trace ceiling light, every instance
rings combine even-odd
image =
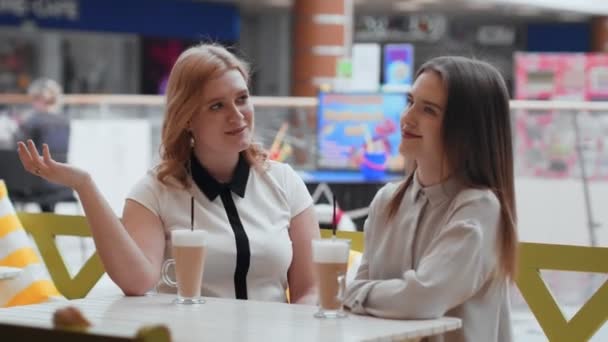
[[[397,10],[402,11],[416,11],[420,9],[421,9],[421,4],[417,2],[409,1],[403,1],[394,4],[394,8]]]

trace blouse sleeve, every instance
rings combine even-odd
[[[142,179],[138,181],[128,194],[127,199],[130,199],[142,205],[159,217],[161,216],[161,207],[160,203],[161,185],[157,179],[153,171],[149,171]]]
[[[364,232],[364,246],[371,246],[372,244],[371,240],[372,228],[369,228],[375,224],[371,221],[377,219],[377,210],[378,202],[382,202],[383,193],[386,188],[382,188],[374,197],[369,207],[369,212],[367,217],[364,223],[363,234]],[[356,275],[354,280],[365,280],[369,279],[369,271],[368,254],[370,249],[364,248],[361,259],[359,267]]]
[[[496,234],[500,224],[500,206],[498,201],[493,195],[473,198],[457,203],[444,228],[439,232],[423,255],[417,268],[404,272],[401,278],[384,280],[369,280],[365,279],[355,280],[346,292],[345,305],[356,313],[396,319],[427,319],[441,317],[450,309],[464,302],[476,293],[490,275],[496,264],[495,246]]]
[[[307,189],[305,184],[301,177],[295,172],[291,166],[287,164],[283,164],[284,174],[284,188],[291,214],[291,218],[295,217],[306,209],[313,205],[313,201],[311,196]]]

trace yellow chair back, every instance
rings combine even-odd
[[[517,285],[548,339],[553,342],[568,341],[588,341],[608,319],[608,282],[607,280],[568,322],[551,294],[540,275],[540,269],[553,270],[602,273],[608,273],[608,248],[530,243],[519,243],[519,273],[516,279]]]
[[[89,258],[78,273],[72,278],[55,243],[55,236],[70,236],[87,237],[91,235],[85,216],[76,216],[60,215],[49,213],[29,213],[19,212],[17,214],[24,228],[33,238],[39,250],[43,260],[54,283],[61,294],[69,299],[83,298],[99,280],[105,272],[97,251]]]
[[[0,266],[5,266],[21,268],[22,272],[14,278],[0,281],[0,307],[8,307],[35,304],[57,299],[62,297],[50,277],[43,262],[37,253],[35,248],[17,216],[9,196],[7,187],[4,181],[0,178]]]

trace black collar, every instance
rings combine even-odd
[[[192,178],[199,188],[211,202],[219,195],[221,191],[227,188],[242,198],[244,197],[250,169],[250,166],[243,153],[239,153],[239,159],[230,182],[228,183],[220,183],[202,166],[194,154],[193,152],[191,155],[191,166]]]

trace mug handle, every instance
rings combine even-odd
[[[343,273],[339,273],[337,278],[338,286],[339,284],[338,292],[336,296],[336,300],[340,303],[340,307],[342,307],[344,298],[345,297],[346,287],[346,277]]]
[[[177,283],[169,277],[168,271],[171,266],[175,266],[175,260],[173,259],[168,259],[164,261],[164,262],[161,269],[161,278],[164,283],[169,286],[172,287],[176,288],[177,287]]]

